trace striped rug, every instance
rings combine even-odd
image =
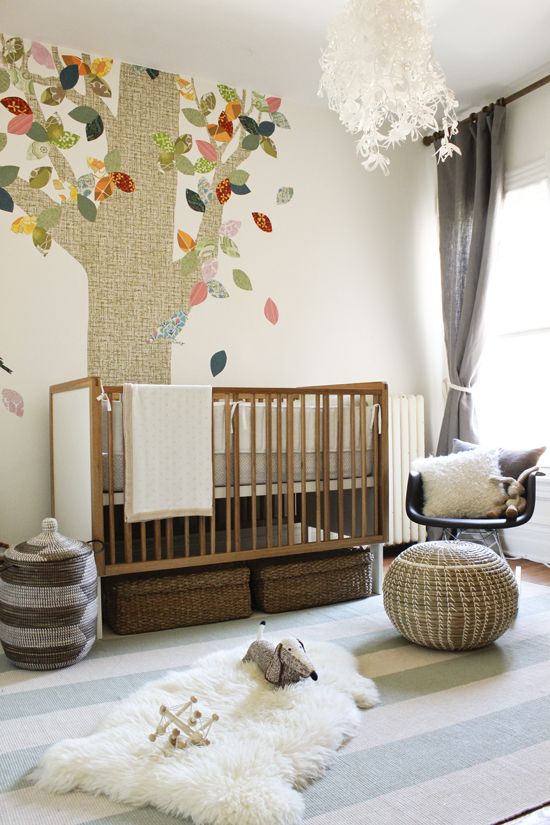
[[[519,616],[512,630],[487,649],[460,654],[431,651],[409,644],[395,632],[384,613],[381,597],[350,603],[267,617],[270,634],[296,634],[306,643],[310,640],[335,641],[358,656],[362,673],[376,680],[383,702],[365,713],[361,733],[345,747],[328,775],[305,791],[306,825],[488,825],[550,799],[550,587],[523,583]],[[81,793],[57,797],[35,790],[26,776],[52,742],[89,733],[113,703],[169,669],[189,666],[204,653],[242,643],[244,649],[256,633],[257,616],[245,620],[129,637],[110,636],[97,644],[86,660],[66,670],[41,673],[17,671],[0,655],[0,822],[7,825],[171,825],[182,822],[151,809],[133,809]]]

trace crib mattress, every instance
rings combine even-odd
[[[124,492],[124,460],[122,454],[113,454],[113,492]],[[252,456],[248,453],[240,453],[239,480],[240,486],[249,486],[252,482]],[[214,485],[218,488],[226,487],[226,454],[214,454]],[[256,485],[265,485],[267,481],[266,454],[256,455]],[[305,464],[305,481],[313,481],[317,478],[316,455],[312,453],[307,453]],[[338,479],[338,454],[334,451],[329,454],[329,470],[330,480]],[[351,451],[347,451],[343,454],[343,479],[350,479],[352,470]],[[108,455],[103,453],[103,492],[109,492],[109,474]],[[301,453],[294,453],[294,473],[293,480],[295,484],[301,482]],[[372,475],[373,463],[372,448],[366,451],[366,476]],[[278,483],[278,476],[277,455],[273,452],[272,461],[272,484]],[[362,473],[361,462],[361,454],[358,449],[355,454],[355,477],[360,478]],[[282,467],[282,482],[286,483],[288,479],[287,466],[287,456],[283,454]],[[321,455],[319,474],[323,479],[323,456]],[[230,472],[231,486],[234,482],[234,474],[232,466]]]

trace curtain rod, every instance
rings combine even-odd
[[[502,105],[507,105],[549,83],[550,83],[550,75],[547,75],[518,91],[504,98],[499,98],[496,103]],[[424,146],[429,146],[437,140],[443,137],[443,132],[440,131],[424,137],[423,142]],[[470,115],[459,122],[459,126],[477,118],[477,113],[471,113]],[[482,111],[488,111],[496,105],[493,103],[488,106],[483,107]]]

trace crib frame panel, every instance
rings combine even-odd
[[[105,554],[98,556],[98,571],[101,576],[200,566],[316,552],[355,546],[378,545],[387,540],[388,508],[388,392],[386,383],[376,382],[289,388],[213,388],[213,402],[223,401],[225,449],[225,488],[213,486],[214,513],[212,517],[186,517],[131,524],[122,519],[121,493],[116,493],[113,466],[114,444],[112,416],[108,416],[107,443],[108,456],[107,492],[103,494],[102,433],[101,403],[97,400],[103,390],[112,401],[122,398],[122,386],[103,386],[97,376],[50,387],[50,407],[53,421],[53,398],[56,393],[87,387],[90,394],[90,440],[92,475],[92,511],[93,537],[105,542]],[[231,415],[239,402],[250,403],[251,471],[250,485],[241,485],[239,414]],[[265,481],[258,484],[258,405],[264,406],[265,446]],[[380,431],[373,421],[372,440],[372,476],[367,476],[367,399],[370,395],[375,406],[372,416],[380,415]],[[336,397],[336,457],[331,478],[330,404]],[[311,412],[314,430],[308,481],[306,442],[306,402]],[[344,416],[349,416],[351,470],[344,472]],[[283,411],[286,407],[286,437],[283,437]],[[296,481],[294,461],[300,468],[300,478]],[[296,431],[300,435],[298,448],[294,441]],[[343,404],[349,399],[349,411]]]

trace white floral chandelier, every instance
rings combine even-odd
[[[444,74],[432,54],[432,38],[427,28],[423,0],[349,0],[348,4],[329,26],[327,34],[328,45],[320,60],[323,72],[318,93],[327,95],[329,108],[338,113],[341,122],[350,133],[360,135],[357,149],[365,169],[370,171],[379,168],[388,175],[390,161],[385,151],[410,137],[416,141],[425,130],[442,132],[441,144],[436,154],[441,162],[460,150],[450,140],[458,130],[456,111],[458,104],[453,94],[447,87]]]

